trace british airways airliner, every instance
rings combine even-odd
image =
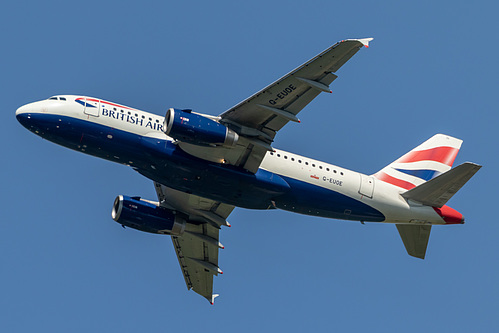
[[[372,38],[341,40],[310,60],[250,97],[217,116],[202,114],[191,110],[170,108],[164,117],[112,102],[87,96],[60,95],[22,106],[16,112],[17,119],[24,127],[45,139],[74,150],[126,165],[153,181],[158,197],[157,202],[135,196],[117,195],[112,208],[112,218],[120,224],[146,232],[170,235],[187,286],[213,303],[216,296],[213,292],[213,275],[223,274],[218,264],[218,252],[223,246],[218,239],[221,226],[230,226],[226,219],[235,207],[255,209],[280,209],[307,215],[346,220],[391,223],[395,224],[409,255],[424,259],[432,225],[464,224],[463,215],[444,204],[482,167],[468,162],[451,169],[462,140],[438,133],[375,174],[366,175],[324,162],[273,148],[272,144],[278,130],[291,121],[298,122],[297,114],[321,92],[331,92],[329,85],[337,78],[336,71],[363,47],[367,47]]]

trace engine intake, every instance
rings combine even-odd
[[[197,145],[201,145],[205,146],[210,145],[221,145],[229,147],[235,145],[239,137],[237,133],[223,125],[207,117],[187,111],[178,109],[170,108],[166,114],[163,128],[165,133],[169,136],[177,140]]]
[[[134,197],[132,198],[127,196],[119,195],[115,199],[112,211],[112,219],[123,225],[142,231],[152,233],[174,235],[180,235],[184,232],[186,221],[180,217],[174,211],[161,207],[157,204]]]

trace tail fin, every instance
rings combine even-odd
[[[378,179],[404,189],[409,190],[450,170],[462,144],[462,140],[441,134],[437,134],[426,141],[373,175]]]

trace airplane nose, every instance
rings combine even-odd
[[[31,121],[31,113],[34,109],[30,107],[30,103],[26,105],[22,106],[16,110],[16,118],[24,127],[28,128],[29,125]]]
[[[29,109],[28,111],[27,105],[23,106],[22,106],[16,110],[16,118],[22,125],[26,127],[26,122],[29,121],[30,117],[29,113],[28,115]]]
[[[40,102],[35,102],[24,105],[20,107],[16,110],[16,119],[25,127],[29,129],[28,125],[29,126],[33,125],[34,121],[38,114],[47,112],[47,106],[45,101],[38,101]]]
[[[29,105],[25,105],[20,107],[16,110],[16,117],[22,114],[27,112],[28,110],[27,106]]]

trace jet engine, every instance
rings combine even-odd
[[[180,141],[196,145],[208,146],[214,146],[221,145],[229,147],[235,145],[239,137],[237,133],[223,125],[205,116],[193,113],[189,110],[184,110],[169,108],[166,114],[163,129],[166,134],[171,137]]]
[[[131,197],[120,195],[115,199],[112,211],[112,219],[123,225],[142,231],[152,233],[174,235],[179,235],[184,232],[186,221],[173,211],[159,206],[157,203],[150,202],[137,197]]]

